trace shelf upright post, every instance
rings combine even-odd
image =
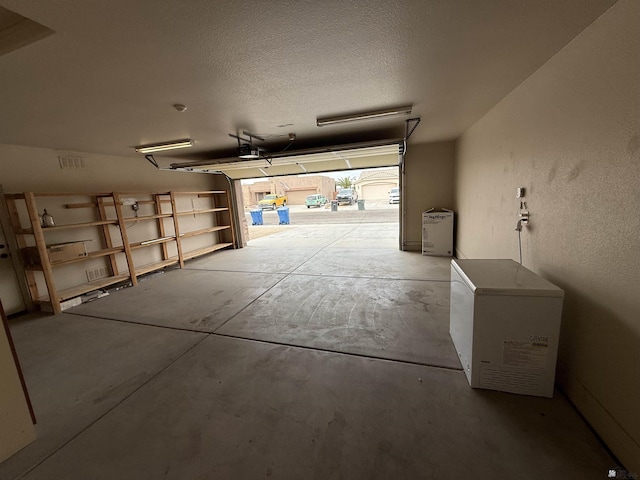
[[[122,208],[122,203],[120,195],[118,192],[113,192],[112,195],[121,236],[126,259],[129,271],[129,276],[133,286],[137,285],[137,278],[132,254],[127,235],[125,220]]]
[[[230,228],[231,226],[232,244],[234,249],[237,247],[236,240],[234,213],[232,206],[232,199],[230,190],[226,190],[227,204],[228,209],[227,212]]]
[[[180,236],[178,216],[178,211],[176,205],[175,195],[173,191],[170,192],[170,194],[172,211],[173,215],[174,229],[176,237],[176,243],[178,252],[178,256],[180,268],[184,268],[184,260],[182,246]]]
[[[99,213],[99,217],[102,222],[108,220],[104,203],[104,196],[96,196],[96,201]],[[106,224],[101,227],[105,244],[105,247],[109,249],[113,248],[113,244],[108,224]],[[111,274],[115,276],[119,275],[119,270],[117,264],[116,257],[114,253],[109,255],[110,266],[111,268]]]
[[[155,205],[156,215],[163,215],[161,199],[161,194],[153,194],[154,201]],[[164,218],[158,216],[157,220],[158,230],[161,237],[166,237],[166,231],[164,222]],[[165,260],[169,259],[167,244],[163,242],[161,245],[162,255],[162,259]]]
[[[46,242],[40,222],[38,214],[37,206],[33,192],[25,192],[25,201],[27,210],[32,227],[35,241],[41,263],[43,274],[48,291],[52,308],[55,314],[61,313],[62,311],[58,294],[53,275],[53,271],[50,263],[46,246]]]
[[[15,237],[17,245],[20,250],[28,246],[28,245],[24,238],[25,236],[18,211],[16,205],[16,199],[25,199],[24,194],[15,194],[13,195],[5,195],[8,215]],[[33,300],[39,298],[39,293],[37,283],[35,279],[35,275],[33,271],[28,269],[24,269],[24,272],[30,297],[29,302],[30,300],[29,310],[33,309]]]

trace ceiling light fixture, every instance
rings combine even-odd
[[[412,105],[399,107],[382,110],[358,113],[354,114],[332,117],[317,118],[317,125],[318,127],[363,120],[383,118],[391,116],[411,114],[412,110]]]
[[[147,145],[135,147],[136,152],[143,153],[150,153],[168,150],[191,147],[195,143],[190,139],[184,139],[175,141],[162,143],[159,144]]]

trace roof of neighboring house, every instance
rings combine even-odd
[[[399,177],[397,168],[388,169],[367,171],[362,172],[359,177],[354,184],[358,184],[375,181],[386,180],[396,182]]]

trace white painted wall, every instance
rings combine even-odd
[[[17,193],[26,191],[47,192],[129,191],[198,190],[211,189],[212,175],[183,172],[159,171],[144,159],[142,155],[135,157],[117,157],[85,153],[65,152],[49,149],[0,144],[0,181],[5,193]],[[58,155],[69,155],[82,157],[86,161],[87,169],[60,169]]]
[[[630,471],[640,472],[640,217],[638,210],[640,200],[640,1],[621,0],[481,119],[459,139],[455,177],[456,209],[458,213],[458,255],[468,258],[518,258],[516,215],[520,203],[515,199],[516,187],[527,187],[526,203],[531,214],[531,226],[523,232],[523,264],[566,290],[559,361],[558,381],[566,394]]]
[[[454,203],[453,190],[453,181],[455,154],[455,141],[445,141],[423,144],[409,144],[405,158],[405,171],[403,188],[406,201],[400,205],[406,210],[405,223],[404,249],[412,251],[420,251],[422,247],[422,212],[431,208],[440,209],[444,208],[451,209]]]

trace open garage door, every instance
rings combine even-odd
[[[236,219],[239,233],[243,223],[248,226],[252,224],[253,220],[248,209],[256,206],[260,197],[264,192],[281,194],[288,196],[288,204],[293,210],[289,213],[292,219],[296,214],[296,207],[302,207],[301,211],[319,215],[326,210],[304,208],[306,195],[321,193],[331,200],[334,191],[328,195],[322,190],[296,187],[289,185],[286,178],[272,178],[281,177],[320,174],[335,172],[344,172],[347,177],[350,170],[361,170],[401,166],[404,149],[404,139],[389,140],[294,151],[283,154],[273,154],[270,158],[252,159],[229,158],[176,163],[169,165],[172,170],[214,173],[221,173],[233,181],[236,186],[238,209],[239,214]],[[357,204],[343,206],[340,217],[347,223],[352,221],[362,223],[362,216],[375,217],[373,200],[376,206],[388,205],[388,192],[392,186],[388,180],[382,178],[375,182],[380,184],[377,189],[368,191],[358,197],[364,201],[364,211],[359,210],[361,205]],[[398,222],[399,245],[400,249],[403,241],[403,216],[397,212],[398,205],[394,203],[395,212],[388,211],[381,214],[387,216],[381,222],[392,223]],[[260,191],[250,191],[245,200],[239,181],[247,179],[258,183],[261,179],[270,182]],[[277,226],[280,220],[276,211],[263,211],[265,226],[272,220]],[[357,192],[362,193],[361,186],[356,183]],[[334,224],[337,216],[332,218],[327,217]],[[245,215],[244,219],[240,220],[240,215]]]
[[[397,140],[388,140],[379,145],[369,146],[345,146],[327,147],[304,151],[292,152],[286,156],[279,156],[275,154],[269,159],[264,158],[253,160],[245,160],[237,158],[171,164],[171,168],[177,170],[186,169],[190,171],[217,172],[223,173],[230,178],[235,180],[278,176],[295,175],[345,170],[363,169],[378,167],[396,166],[400,164],[402,142]]]

